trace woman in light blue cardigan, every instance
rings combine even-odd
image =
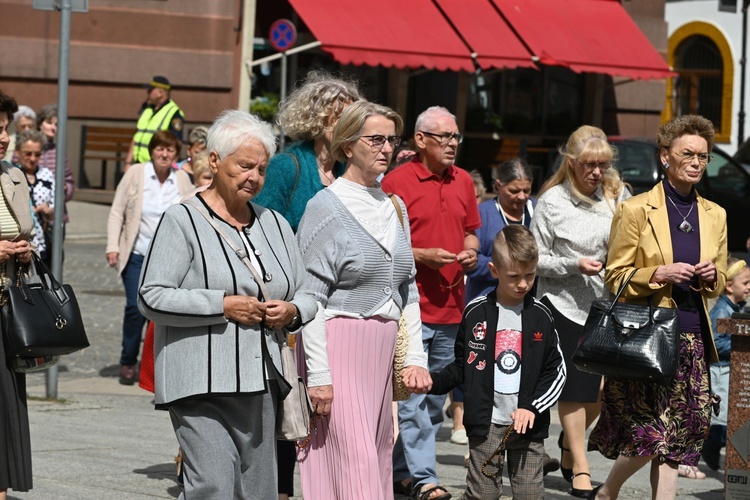
[[[140,311],[156,324],[154,345],[155,361],[155,401],[158,408],[168,408],[178,441],[184,452],[185,484],[184,498],[217,499],[235,498],[260,499],[274,498],[277,493],[275,424],[278,403],[290,390],[283,378],[276,329],[296,330],[314,317],[317,307],[314,297],[303,290],[307,273],[289,224],[277,213],[249,202],[261,190],[268,160],[275,150],[275,138],[271,126],[248,113],[234,110],[221,113],[208,132],[209,163],[215,176],[209,188],[183,204],[172,206],[162,217],[144,262],[138,300]],[[256,272],[262,277],[271,296],[263,296],[252,272],[206,217],[211,217],[234,246],[245,250]]]
[[[465,299],[467,304],[476,297],[487,294],[497,286],[497,279],[493,278],[489,270],[488,265],[491,261],[493,241],[498,232],[508,224],[521,224],[529,228],[536,200],[530,197],[532,187],[533,177],[532,170],[526,162],[518,157],[504,162],[493,170],[493,184],[497,197],[479,204],[479,209],[482,225],[477,231],[477,236],[479,240],[478,264],[473,271],[466,273],[467,278]]]

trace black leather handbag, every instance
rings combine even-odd
[[[635,272],[634,270],[620,287],[616,296],[612,301],[601,300],[593,302],[576,351],[571,359],[578,369],[582,371],[622,379],[668,384],[676,373],[680,346],[679,341],[680,329],[676,309],[657,307],[653,307],[650,297],[648,305],[617,302]]]
[[[0,298],[0,322],[8,344],[7,353],[8,357],[36,358],[69,354],[89,346],[77,300],[70,286],[60,284],[35,253],[33,254],[34,264],[41,283],[28,283],[18,271],[14,283],[3,289]]]

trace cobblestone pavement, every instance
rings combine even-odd
[[[69,237],[65,246],[64,280],[76,291],[91,345],[88,349],[64,358],[60,365],[60,398],[68,398],[68,403],[29,402],[34,454],[35,488],[31,493],[10,493],[10,499],[175,498],[181,490],[172,481],[173,464],[171,460],[176,448],[167,414],[152,410],[150,395],[136,387],[121,386],[116,381],[121,338],[121,325],[125,299],[121,281],[115,270],[107,266],[104,257],[105,243],[99,220],[98,227],[81,227],[78,236]],[[464,447],[450,444],[450,421],[446,421],[438,437],[438,473],[443,483],[456,499],[465,486]],[[722,499],[723,479],[722,473],[709,471],[702,463],[700,468],[709,476],[705,481],[679,479],[677,498]],[[634,476],[622,490],[620,499],[642,500],[651,496],[647,469]],[[558,471],[545,478],[546,498],[570,498],[568,485]],[[612,464],[597,453],[588,453],[595,485],[604,480]],[[556,440],[560,430],[557,412],[553,410],[553,420],[547,445],[548,453],[559,458]],[[44,374],[33,374],[28,381],[30,395],[40,398],[44,396]],[[506,478],[505,495],[511,496]],[[300,491],[298,477],[296,489]]]

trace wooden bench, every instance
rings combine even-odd
[[[110,164],[114,164],[114,187],[118,183],[122,175],[122,171],[131,141],[136,131],[134,128],[126,128],[82,125],[79,171],[78,179],[80,188],[107,189],[107,171]],[[100,161],[101,172],[99,185],[92,185],[86,172],[85,165],[87,161]]]

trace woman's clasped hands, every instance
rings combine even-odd
[[[31,247],[28,241],[25,240],[21,241],[10,241],[4,240],[0,242],[0,262],[4,262],[15,256],[17,257],[18,261],[24,264],[28,264],[31,260]]]
[[[234,295],[234,296],[224,296],[224,316],[229,320],[237,321],[239,323],[252,326],[264,321],[265,325],[271,328],[278,329],[282,328],[290,324],[296,314],[297,310],[295,306],[289,302],[278,300],[271,300],[264,302],[255,297],[249,296]]]

